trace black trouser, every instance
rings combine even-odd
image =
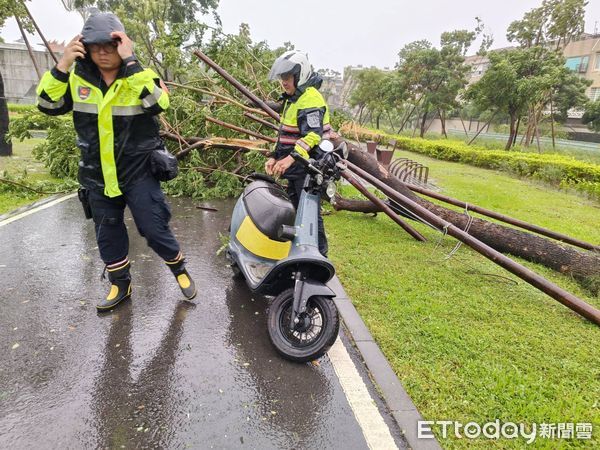
[[[102,260],[107,265],[123,259],[128,255],[129,243],[127,231],[124,221],[124,212],[125,206],[129,207],[139,233],[146,238],[149,246],[164,260],[173,260],[178,256],[180,248],[178,243],[168,225],[171,216],[171,212],[159,183],[155,178],[149,176],[123,191],[123,195],[112,198],[106,197],[103,193],[89,190],[89,201],[95,225],[97,242]]]
[[[292,203],[297,211],[305,177],[301,178],[297,177],[287,178],[288,182],[287,193]],[[323,256],[327,257],[328,249],[328,243],[324,228],[324,225],[321,213],[320,200],[319,204],[318,223],[318,243],[319,251]]]

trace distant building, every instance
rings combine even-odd
[[[591,86],[587,87],[586,94],[590,100],[600,100],[600,34],[595,35],[585,34],[579,40],[568,43],[563,50],[563,54],[566,59],[565,65],[573,71],[592,82]],[[475,55],[466,58],[465,63],[471,66],[471,71],[469,80],[469,84],[476,82],[481,78],[489,66],[489,58]],[[505,50],[509,50],[514,47],[499,49],[493,51]]]
[[[39,79],[25,44],[21,42],[13,43],[0,43],[0,69],[4,82],[5,96],[9,103],[31,104],[35,103],[36,97],[36,89]],[[46,49],[42,50],[33,49],[33,54],[38,67],[42,73],[54,66],[54,61]],[[51,41],[50,45],[59,58],[64,50],[64,44]]]

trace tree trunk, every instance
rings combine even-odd
[[[376,129],[379,130],[380,128],[380,123],[381,113],[379,113],[378,115],[377,113],[376,120]]]
[[[524,146],[527,147],[532,143],[533,135],[533,116],[531,108],[529,108],[528,119],[527,121],[528,125],[524,140]]]
[[[485,129],[486,125],[485,125],[480,129],[478,130],[476,134],[467,144],[467,145],[471,145],[476,139],[483,130]],[[498,112],[494,112],[487,124],[488,125],[492,122],[495,117],[497,113]]]
[[[514,137],[512,144],[512,148],[513,147],[516,145],[516,141],[518,137],[519,130],[521,122],[521,116],[519,115],[516,126]]]
[[[459,117],[461,121],[461,123],[463,127],[466,137],[469,138],[469,137],[463,118],[462,120],[462,116],[459,116]]]
[[[538,154],[539,153],[541,153],[540,135],[539,128],[539,120],[537,115],[536,114],[535,125],[535,136],[537,143]],[[540,109],[540,116],[541,114],[541,107]]]
[[[25,43],[31,60],[39,80],[41,80],[42,74],[35,59],[30,43],[24,30],[21,21],[16,14],[14,17],[19,28],[22,38]]]
[[[347,199],[336,194],[334,202],[331,203],[335,210],[349,211],[352,212],[373,213],[382,212],[383,210],[372,202],[367,200],[363,200]]]
[[[12,156],[12,142],[6,140],[6,134],[8,133],[9,125],[9,117],[6,97],[5,96],[4,84],[2,75],[0,72],[0,156]]]
[[[439,111],[439,115],[441,124],[442,134],[445,136],[446,140],[448,138],[446,130],[445,117],[445,112],[443,111]]]
[[[515,124],[516,122],[516,118],[514,114],[511,114],[510,119],[510,127],[509,138],[504,149],[509,151],[513,144],[515,137],[516,132],[516,128]]]
[[[359,124],[362,124],[362,117],[363,111],[365,106],[363,105],[362,104],[359,108],[358,119]]]
[[[427,112],[426,110],[423,114],[420,127],[420,137],[424,139],[426,121],[427,117]]]
[[[585,287],[597,294],[600,287],[600,255],[596,252],[577,250],[570,246],[553,241],[536,235],[493,223],[477,218],[473,218],[469,230],[469,234],[498,251],[538,263],[575,278]],[[350,150],[349,160],[385,183],[395,190],[416,202],[441,218],[464,230],[470,219],[467,215],[437,205],[417,196],[398,179],[377,163],[375,159],[354,145],[347,143]],[[353,210],[363,211],[360,204],[352,200]],[[370,207],[363,212],[376,212],[376,208]]]
[[[553,108],[553,103],[552,92],[550,95],[550,112],[551,124],[552,142],[553,150],[555,150],[556,149],[555,138],[554,113]],[[598,59],[600,56],[597,56]]]

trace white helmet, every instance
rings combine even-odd
[[[291,50],[286,52],[276,59],[272,66],[269,75],[269,80],[275,80],[280,78],[284,75],[293,74],[296,87],[301,86],[306,83],[312,74],[313,70],[306,54],[295,50]]]

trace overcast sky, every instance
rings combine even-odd
[[[377,0],[363,1],[341,0],[304,0],[300,1],[278,0],[220,0],[219,13],[226,32],[235,33],[242,22],[248,23],[254,40],[266,40],[272,48],[291,41],[297,48],[307,52],[315,68],[329,68],[341,71],[346,65],[393,67],[397,59],[397,53],[404,45],[415,40],[426,39],[437,45],[441,32],[459,29],[474,29],[476,16],[481,18],[495,38],[494,48],[509,45],[505,36],[506,28],[513,20],[520,19],[526,11],[541,4],[541,0],[411,0]],[[28,2],[31,12],[48,39],[69,40],[82,29],[82,17],[75,12],[67,13],[59,0],[35,0]],[[600,0],[590,0],[586,12],[586,31],[593,32],[596,26],[600,32]],[[8,43],[20,38],[18,29],[13,20],[9,20],[0,33]]]

